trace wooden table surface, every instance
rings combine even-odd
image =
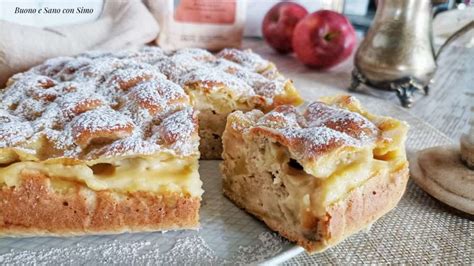
[[[414,106],[406,111],[426,122],[449,137],[457,144],[462,133],[468,132],[468,124],[470,116],[474,119],[473,109],[474,97],[474,47],[468,45],[462,41],[444,50],[438,61],[438,67],[429,96],[420,96]],[[306,68],[291,55],[278,55],[260,39],[245,39],[243,48],[250,48],[264,57],[276,63],[279,70],[286,76],[293,79],[296,87],[306,100],[311,101],[321,96],[342,93],[349,93],[347,89],[351,81],[351,74],[353,63],[352,58],[330,71],[320,72]],[[400,105],[395,93],[367,91],[366,94],[387,100],[387,104],[393,104]],[[291,265],[296,264],[318,263],[317,259],[303,253],[286,262]],[[468,38],[474,39],[474,31],[470,31]],[[369,110],[371,106],[366,106]]]
[[[468,125],[470,114],[474,101],[474,47],[466,47],[467,40],[474,37],[474,29],[458,42],[445,49],[437,62],[438,66],[430,92],[428,96],[419,95],[413,107],[406,110],[434,127],[455,141],[458,141],[462,133],[468,131]],[[353,66],[353,61],[352,57],[340,65],[328,71],[318,71],[309,69],[304,66],[292,55],[280,55],[276,53],[260,39],[244,39],[243,48],[250,48],[265,58],[275,62],[280,72],[294,81],[296,87],[305,99],[311,101],[321,96],[342,93],[349,93],[347,89],[351,81],[351,73]],[[399,105],[398,99],[394,93],[369,90],[362,93],[385,99],[393,104]],[[361,92],[351,94],[356,96]]]

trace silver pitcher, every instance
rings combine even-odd
[[[442,45],[437,54],[435,54],[432,42],[432,9],[430,0],[379,0],[375,18],[365,38],[356,52],[350,90],[357,90],[363,84],[373,88],[392,91],[396,92],[403,106],[408,107],[413,103],[413,93],[419,91],[427,95],[429,90],[428,86],[436,70],[436,60],[437,56],[445,46],[474,26],[473,21],[455,33]]]

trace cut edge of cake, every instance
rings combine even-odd
[[[354,97],[348,96],[322,98],[322,102],[311,104],[302,113],[290,106],[281,106],[266,114],[259,111],[243,112],[234,112],[229,117],[223,138],[224,146],[223,161],[221,165],[224,194],[237,205],[266,223],[273,230],[304,247],[309,252],[320,252],[340,242],[350,235],[368,226],[395,207],[404,193],[408,179],[408,163],[406,159],[404,144],[408,127],[405,123],[388,117],[376,116],[365,111]]]

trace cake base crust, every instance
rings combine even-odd
[[[94,234],[111,234],[140,231],[156,231],[182,229],[196,229],[199,225],[199,215],[200,199],[196,197],[186,196],[175,193],[160,194],[145,192],[120,193],[109,191],[92,191],[80,183],[75,183],[66,191],[58,191],[53,189],[50,178],[36,171],[23,171],[21,185],[10,187],[3,185],[0,190],[0,235],[17,236],[64,236]]]
[[[262,193],[257,192],[262,188],[258,185],[259,176],[255,176],[256,183],[246,182],[239,182],[235,180],[224,179],[224,194],[238,206],[265,222],[269,227],[291,241],[295,242],[299,245],[304,247],[308,253],[321,252],[330,247],[335,245],[343,240],[350,235],[355,233],[369,226],[375,221],[394,208],[401,198],[405,190],[409,175],[408,172],[408,166],[396,172],[383,176],[375,176],[371,178],[362,186],[354,189],[343,199],[327,207],[326,214],[322,217],[315,217],[309,224],[308,231],[313,232],[311,235],[302,232],[292,224],[288,223],[283,223],[279,220],[274,219],[266,213],[264,206],[258,204],[259,200],[256,200]]]

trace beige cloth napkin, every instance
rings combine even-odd
[[[95,21],[83,24],[43,28],[20,25],[6,21],[0,20],[0,88],[3,87],[8,78],[18,72],[24,71],[52,57],[73,55],[88,50],[113,50],[136,46],[152,41],[156,38],[159,28],[155,19],[142,2],[137,0],[125,1],[106,0],[101,16]]]

